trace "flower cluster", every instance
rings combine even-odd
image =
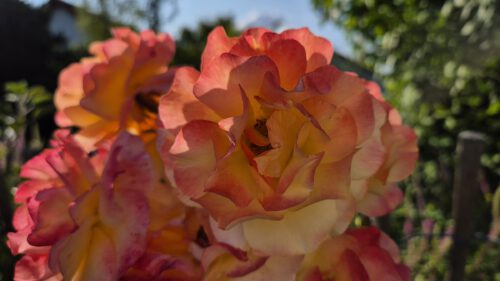
[[[188,66],[167,68],[174,54],[175,44],[169,36],[148,31],[137,34],[126,28],[113,29],[113,39],[92,44],[89,51],[93,55],[62,70],[55,98],[57,124],[62,128],[55,133],[52,146],[23,165],[21,176],[26,179],[17,189],[15,200],[19,205],[13,220],[16,232],[9,234],[8,245],[14,254],[24,254],[16,265],[15,280],[284,280],[386,280],[405,281],[410,279],[409,269],[400,262],[397,245],[375,227],[347,228],[356,215],[379,216],[392,211],[403,199],[397,184],[413,171],[418,155],[416,136],[411,129],[403,125],[399,113],[385,101],[377,84],[332,67],[333,46],[304,28],[275,33],[261,28],[247,30],[239,37],[228,37],[220,26],[211,32],[201,59],[200,71]]]

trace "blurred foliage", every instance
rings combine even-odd
[[[12,272],[14,260],[5,244],[6,233],[13,230],[11,223],[11,219],[14,208],[11,189],[19,183],[18,173],[22,164],[41,150],[44,145],[44,143],[40,136],[40,127],[39,122],[46,116],[53,116],[54,112],[54,108],[51,94],[41,86],[29,87],[26,81],[19,82],[10,82],[5,85],[5,93],[0,103],[0,211],[1,215],[0,228],[0,237],[2,237],[2,243],[0,246],[0,280],[12,280]]]
[[[326,21],[332,21],[347,30],[355,48],[356,60],[363,66],[373,71],[376,78],[383,82],[387,97],[401,112],[407,122],[417,130],[421,152],[420,162],[415,173],[406,184],[406,197],[404,206],[392,215],[388,231],[395,237],[405,237],[402,229],[410,229],[413,234],[429,233],[402,242],[406,247],[407,259],[414,259],[415,280],[443,280],[447,269],[443,259],[435,259],[437,255],[443,256],[447,251],[441,252],[447,238],[447,229],[451,223],[451,196],[455,158],[455,150],[458,133],[465,130],[479,131],[487,135],[487,149],[482,159],[483,171],[481,189],[483,200],[476,210],[479,219],[476,223],[478,233],[488,233],[491,222],[491,208],[492,190],[498,186],[500,178],[500,90],[500,17],[496,16],[500,11],[500,1],[490,0],[324,0],[311,0]],[[475,254],[470,258],[466,280],[500,280],[500,276],[493,274],[500,265],[498,241],[485,243],[487,236],[478,237],[474,246]],[[430,219],[433,225],[431,231],[425,229]]]
[[[101,41],[106,39],[110,37],[110,28],[116,26],[120,26],[120,24],[114,22],[108,17],[104,15],[100,14],[95,14],[90,12],[85,8],[77,8],[77,25],[82,31],[85,35],[85,39],[82,44],[82,48],[92,42],[97,41]]]
[[[47,24],[49,19],[49,15],[47,9],[36,9],[18,0],[0,0],[0,43],[0,61],[3,65],[0,69],[0,85],[4,85],[8,81],[13,81],[25,79],[31,83],[43,85],[50,90],[55,89],[58,74],[61,68],[80,57],[80,53],[65,48],[65,43],[63,38],[52,36],[48,31]],[[4,89],[0,89],[0,96],[2,91]]]
[[[490,234],[490,237],[498,237],[500,234],[500,188],[497,188],[492,200],[493,200],[492,215],[493,219],[492,226]]]
[[[173,62],[174,65],[190,65],[199,69],[200,65],[200,58],[206,43],[208,34],[217,26],[223,26],[225,29],[228,36],[236,36],[239,32],[236,28],[233,19],[229,17],[223,17],[212,21],[201,22],[195,29],[183,28],[180,33],[180,37],[176,41],[176,53]]]
[[[76,15],[76,21],[78,26],[85,36],[85,40],[82,43],[82,48],[86,48],[91,43],[95,41],[102,41],[107,39],[111,36],[110,32],[111,28],[127,26],[133,29],[138,29],[141,23],[145,22],[147,11],[137,5],[138,1],[128,0],[122,0],[118,1],[112,0],[99,0],[95,1],[91,0],[84,0],[82,7],[75,7]]]
[[[139,29],[149,28],[159,32],[162,22],[171,20],[177,13],[178,6],[176,0],[146,0],[142,1],[130,0],[83,0],[83,5],[77,9],[77,17],[79,26],[87,36],[87,44],[94,41],[103,40],[109,37],[109,28],[115,26],[127,26]]]

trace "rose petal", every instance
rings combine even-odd
[[[252,248],[270,255],[295,255],[307,253],[313,250],[328,237],[332,231],[338,231],[342,232],[347,226],[353,215],[351,204],[347,201],[337,200],[325,200],[310,205],[298,210],[287,212],[283,218],[277,221],[260,219],[255,219],[249,220],[243,223],[245,237]],[[266,236],[261,234],[266,232]]]

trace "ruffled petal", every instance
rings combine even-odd
[[[285,39],[293,39],[299,42],[304,48],[306,53],[307,61],[307,72],[313,71],[319,67],[330,64],[333,54],[333,47],[331,43],[326,39],[315,35],[307,28],[301,28],[299,29],[293,29],[287,30],[281,33],[281,37]]]
[[[66,189],[60,188],[52,188],[38,192],[36,196],[30,200],[29,205],[30,211],[34,219],[34,227],[31,233],[28,237],[28,241],[31,245],[38,246],[43,246],[52,245],[75,229],[75,225],[68,211],[70,205],[73,200],[73,196]]]
[[[266,53],[275,63],[279,71],[280,85],[287,90],[291,90],[296,87],[300,79],[305,72],[307,66],[306,53],[303,46],[298,42],[294,40],[288,40],[279,40],[272,43]]]
[[[226,33],[222,25],[217,27],[211,31],[207,38],[207,43],[202,55],[201,62],[201,69],[204,70],[212,61],[214,59],[227,52],[233,47],[237,40],[234,38],[229,38]]]
[[[163,128],[171,130],[177,131],[179,127],[193,120],[206,120],[215,121],[218,119],[216,114],[209,108],[198,100],[196,98],[193,93],[193,87],[199,76],[199,73],[194,68],[188,67],[181,67],[176,72],[175,77],[169,92],[161,98],[159,108],[159,117],[162,122]]]
[[[271,255],[294,255],[303,254],[312,251],[321,243],[328,238],[329,234],[333,232],[342,232],[346,228],[354,214],[351,203],[347,201],[337,200],[324,200],[295,211],[288,211],[281,220],[273,221],[275,220],[254,219],[243,222],[244,232],[246,238],[249,244],[252,248],[264,253]],[[261,234],[266,232],[266,236]]]

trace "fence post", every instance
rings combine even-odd
[[[463,281],[465,277],[465,266],[469,250],[470,240],[472,239],[474,231],[474,221],[476,218],[476,207],[480,192],[479,183],[480,159],[484,149],[485,140],[483,135],[479,133],[468,131],[464,131],[459,134],[456,150],[457,158],[456,158],[452,204],[452,213],[454,221],[453,243],[451,248],[450,259],[450,268],[449,281]]]

